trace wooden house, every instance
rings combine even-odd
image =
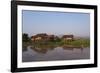
[[[39,34],[38,34],[31,37],[31,40],[34,41],[47,40],[45,39],[49,36],[47,34],[43,33]]]
[[[63,35],[62,38],[64,40],[73,40],[74,38],[74,36],[72,35]]]
[[[49,40],[53,41],[51,40],[56,40],[56,36],[54,35],[48,35],[45,33],[40,33],[42,34],[37,34],[31,37],[31,40],[34,41],[38,41],[42,40],[45,41],[51,41]]]

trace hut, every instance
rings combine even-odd
[[[46,40],[48,36],[46,33],[39,33],[41,34],[37,34],[31,37],[32,42],[33,41]]]
[[[72,35],[63,35],[62,38],[64,40],[71,40],[71,42],[74,38],[74,36]]]

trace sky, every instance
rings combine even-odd
[[[83,13],[67,12],[60,12],[48,11],[50,12],[45,11],[41,11],[27,10],[23,10],[22,13],[22,25],[23,33],[27,33],[30,36],[40,33],[44,33],[58,35],[72,34],[76,36],[84,36],[82,37],[86,36],[89,37],[90,35],[90,14],[88,13]]]

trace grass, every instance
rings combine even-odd
[[[65,43],[63,44],[70,45],[77,47],[83,46],[84,47],[89,47],[90,45],[90,40],[88,39],[78,39],[70,42],[66,41],[62,41]]]
[[[70,45],[74,47],[89,47],[90,45],[90,40],[88,39],[76,39],[72,41],[59,40],[61,41],[44,41],[30,42],[23,42],[23,47],[26,46],[30,46],[28,45],[34,46],[34,45],[38,47],[45,47],[43,46],[48,47],[53,47],[62,46],[66,46]]]

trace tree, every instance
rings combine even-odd
[[[22,36],[23,40],[23,42],[28,42],[29,40],[28,34],[24,33]]]

